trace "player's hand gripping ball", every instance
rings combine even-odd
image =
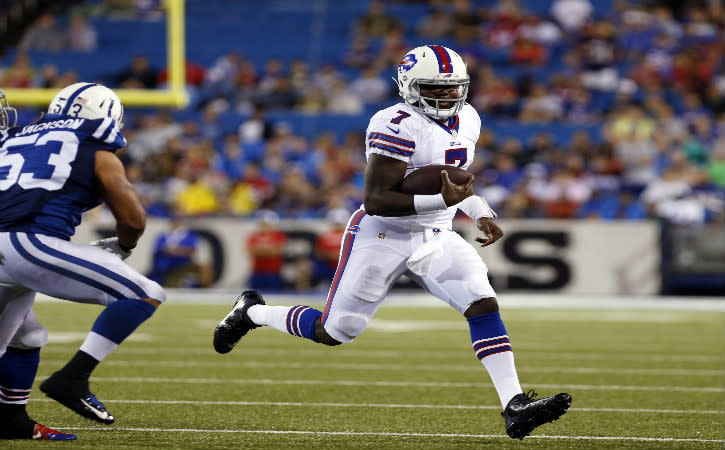
[[[440,192],[442,187],[441,176],[441,170],[445,170],[451,182],[458,185],[464,185],[468,180],[470,175],[467,171],[455,166],[443,165],[432,165],[425,166],[410,173],[403,180],[401,187],[401,192],[414,195],[434,195]]]

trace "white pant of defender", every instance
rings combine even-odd
[[[77,244],[57,238],[43,235],[9,232],[0,232],[0,357],[9,345],[20,348],[42,347],[47,341],[47,332],[35,317],[32,308],[36,291],[49,296],[82,303],[109,305],[117,300],[149,298],[164,302],[167,296],[160,285],[138,273],[114,254],[89,245]]]

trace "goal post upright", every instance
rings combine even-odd
[[[126,107],[164,107],[185,108],[189,102],[189,97],[186,91],[185,50],[185,0],[164,0],[166,12],[166,37],[168,80],[166,89],[130,89],[120,88],[114,90]],[[43,106],[48,104],[57,93],[58,89],[36,88],[9,88],[3,90],[12,104],[20,106],[25,105]]]

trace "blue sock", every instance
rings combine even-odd
[[[495,354],[507,351],[511,352],[512,348],[505,328],[500,316],[499,312],[491,312],[472,317],[467,319],[469,324],[471,338],[473,345],[474,351],[479,360],[483,361],[485,357]]]
[[[317,342],[315,334],[315,322],[322,314],[321,312],[313,308],[306,306],[298,305],[291,308],[290,309],[287,315],[286,323],[287,327],[287,332],[292,335],[306,338],[311,340]]]
[[[119,344],[155,312],[155,307],[147,302],[139,299],[127,299],[125,300],[119,300],[106,307],[97,318],[91,330],[117,344]]]
[[[19,404],[26,404],[38,369],[40,348],[36,348],[27,350],[8,347],[5,354],[0,359],[0,403]]]
[[[513,351],[507,333],[500,316],[499,312],[491,312],[468,318],[471,337],[475,354],[487,370],[497,391],[502,407],[505,408],[509,401],[516,395],[522,392],[515,366]]]

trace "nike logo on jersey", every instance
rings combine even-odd
[[[389,126],[385,126],[394,133],[397,134],[399,134],[400,130],[400,128],[395,129]]]

